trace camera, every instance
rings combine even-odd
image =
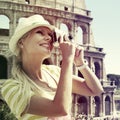
[[[57,28],[56,27],[53,33],[53,36],[54,42],[58,42],[59,43],[61,38],[62,39],[64,40],[62,41],[68,40],[72,41],[73,38],[72,35],[68,34],[70,35],[68,35],[63,31]]]

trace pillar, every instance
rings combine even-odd
[[[105,98],[106,96],[103,92],[102,97],[102,105],[103,103],[102,108],[102,115],[100,116],[104,116],[105,114]]]

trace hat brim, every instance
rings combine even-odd
[[[17,57],[19,53],[19,49],[17,48],[17,44],[21,37],[27,33],[28,32],[35,28],[39,27],[43,27],[41,26],[49,28],[52,32],[53,31],[55,30],[55,26],[46,24],[40,24],[42,23],[38,24],[34,24],[30,26],[28,26],[22,29],[21,31],[17,31],[17,33],[13,33],[15,34],[11,37],[9,44],[9,47],[12,52],[13,52]]]

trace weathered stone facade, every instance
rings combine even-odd
[[[0,26],[0,79],[6,79],[10,77],[11,76],[10,71],[11,73],[12,58],[8,57],[7,51],[9,50],[8,45],[9,40],[13,33],[17,24],[19,19],[22,17],[26,17],[35,14],[40,14],[44,16],[46,20],[47,20],[52,24],[59,28],[60,28],[62,24],[66,25],[69,35],[70,33],[77,42],[76,35],[78,31],[78,28],[81,28],[82,32],[82,42],[79,44],[84,47],[85,53],[85,58],[88,62],[89,67],[93,70],[100,80],[102,85],[103,85],[105,91],[104,93],[94,97],[89,97],[73,94],[73,101],[72,112],[73,116],[79,116],[81,114],[83,114],[90,117],[94,117],[94,119],[99,120],[103,120],[106,116],[111,117],[113,116],[115,110],[114,101],[114,93],[115,85],[110,83],[112,82],[107,81],[106,76],[104,62],[105,53],[103,52],[103,48],[96,47],[94,43],[93,35],[91,29],[91,22],[93,18],[92,19],[90,15],[91,11],[87,10],[85,4],[85,0],[66,0],[68,1],[60,0],[3,0],[5,1],[0,1],[0,21],[3,16],[7,21],[8,28],[4,28]],[[59,49],[60,48],[55,47],[52,55],[52,59],[48,61],[51,64],[55,64],[59,66],[60,66],[61,60],[61,55]],[[75,75],[80,75],[80,74],[77,69],[74,66],[73,70]]]

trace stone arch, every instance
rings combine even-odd
[[[79,44],[83,44],[83,40],[82,42],[83,36],[83,32],[81,28],[82,27],[77,27],[76,36],[76,43]]]
[[[32,15],[35,15],[33,14],[27,14],[27,15],[23,13],[24,14],[18,14],[16,17],[16,27],[17,25],[18,24],[20,19],[22,18],[26,18]]]
[[[82,39],[81,37],[82,40],[81,43],[84,44],[89,44],[88,37],[88,26],[84,24],[77,24],[77,28],[81,28]],[[75,31],[78,32],[78,30]]]
[[[94,97],[95,103],[95,116],[98,117],[99,117],[100,113],[100,98],[97,96]]]
[[[94,62],[94,71],[97,77],[100,79],[100,64],[98,62]]]
[[[108,96],[106,96],[105,101],[105,115],[110,115],[111,108],[111,104],[110,97]]]
[[[64,19],[62,19],[60,23],[61,24],[62,23],[66,25],[69,31],[73,30],[72,29],[72,25],[71,21]]]
[[[83,114],[87,115],[87,109],[88,105],[87,107],[87,101],[86,97],[82,96],[77,99],[78,107],[78,112],[79,114]]]
[[[69,32],[68,26],[64,23],[61,23],[60,26],[60,30],[64,31],[67,35]]]
[[[8,16],[1,14],[0,15],[0,35],[5,36],[9,36],[9,32],[10,26],[9,25],[10,21],[8,17]]]
[[[73,35],[70,30],[67,24],[63,23],[60,23],[60,28],[59,29],[63,31],[63,32],[69,36],[69,40],[72,40],[73,39]]]
[[[25,18],[29,17],[29,15],[25,16],[27,15],[23,15],[21,16],[17,16],[16,19],[16,23],[18,24],[21,18]]]
[[[51,17],[43,15],[41,16],[43,16],[45,20],[47,20],[50,24],[55,26],[55,20]]]
[[[61,24],[65,24],[67,26],[69,33],[71,33],[73,29],[74,24],[73,26],[73,21],[65,19],[59,18],[58,19],[57,17],[56,22],[58,25],[57,26],[59,29]]]
[[[4,56],[0,55],[0,79],[7,79],[7,66],[8,64],[7,60]]]

